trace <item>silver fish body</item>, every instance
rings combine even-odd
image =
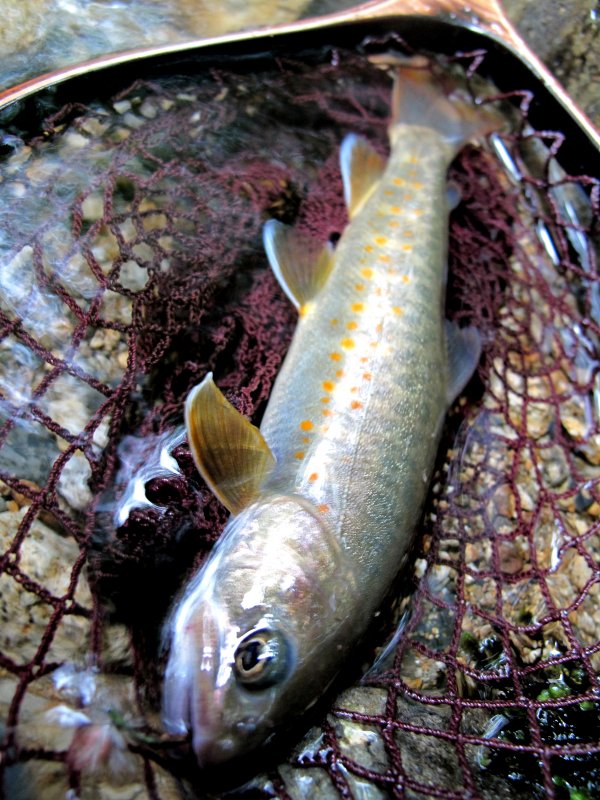
[[[192,731],[194,749],[201,765],[219,763],[259,747],[318,700],[352,654],[405,559],[425,498],[447,405],[467,381],[480,352],[476,331],[461,331],[443,321],[448,217],[446,169],[462,140],[491,126],[470,109],[459,113],[439,91],[416,80],[412,92],[430,92],[434,118],[394,122],[390,128],[391,152],[386,166],[365,142],[351,136],[342,144],[342,170],[351,220],[334,251],[311,252],[312,245],[273,221],[265,227],[265,244],[273,269],[301,313],[297,329],[271,395],[259,433],[220,396],[209,375],[191,394],[186,405],[188,433],[198,468],[233,515],[206,565],[194,576],[176,606],[166,629],[171,645],[164,686],[164,721],[170,731]]]
[[[273,389],[260,429],[278,461],[266,487],[309,498],[326,516],[366,583],[389,583],[389,570],[397,573],[401,554],[413,534],[437,449],[440,425],[447,407],[448,372],[442,307],[445,281],[448,215],[446,194],[447,148],[435,131],[399,125],[397,141],[378,186],[341,236],[335,255],[335,264],[325,290],[304,309],[285,361]]]

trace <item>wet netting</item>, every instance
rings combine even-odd
[[[190,767],[189,744],[161,732],[161,629],[173,599],[216,540],[227,516],[194,470],[181,422],[184,397],[209,369],[230,401],[258,424],[293,331],[296,315],[266,265],[260,230],[269,217],[292,223],[333,242],[346,224],[338,162],[340,140],[350,130],[364,135],[385,153],[391,78],[365,55],[338,51],[300,60],[265,60],[142,81],[103,99],[37,107],[44,121],[33,134],[19,127],[19,116],[5,123],[0,171],[1,220],[0,371],[0,724],[2,787],[6,798],[203,797],[208,791],[203,773]],[[451,218],[448,315],[479,327],[485,346],[476,377],[448,416],[436,471],[410,564],[382,615],[379,627],[333,698],[291,742],[240,791],[257,797],[592,798],[600,793],[600,607],[600,363],[598,355],[600,288],[592,242],[598,231],[598,182],[587,176],[570,176],[559,167],[562,134],[534,131],[527,119],[530,96],[515,89],[506,105],[507,131],[482,147],[466,146],[450,170],[461,199]],[[440,80],[457,71],[471,76],[484,53],[437,63]],[[367,669],[402,619],[403,631],[376,669]]]

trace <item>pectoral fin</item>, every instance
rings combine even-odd
[[[349,134],[344,138],[340,150],[340,163],[346,204],[350,218],[355,217],[374,189],[385,169],[386,163],[384,158],[374,150],[368,141],[354,134]]]
[[[295,229],[275,220],[268,220],[263,229],[263,242],[271,267],[283,290],[298,309],[315,297],[326,282],[332,267],[334,258],[332,247],[321,243],[309,236],[303,234]]]
[[[445,325],[447,352],[448,374],[447,397],[448,406],[452,403],[464,388],[473,374],[480,358],[482,345],[480,332],[474,327],[460,328],[456,323],[446,320]]]
[[[257,497],[263,481],[274,465],[275,460],[259,429],[253,425],[228,402],[212,380],[212,373],[208,373],[202,382],[195,387],[188,396],[185,407],[185,420],[191,451],[198,470],[215,495],[231,513],[237,514]]]

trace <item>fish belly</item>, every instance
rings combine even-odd
[[[436,454],[441,423],[446,409],[447,369],[443,317],[447,240],[446,149],[432,130],[399,126],[385,173],[359,213],[350,221],[337,246],[333,270],[323,291],[303,308],[296,332],[275,385],[260,429],[278,461],[269,486],[278,492],[297,493],[311,500],[329,523],[365,578],[386,587],[408,549],[423,503]],[[374,591],[374,604],[381,593]]]

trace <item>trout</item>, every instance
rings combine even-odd
[[[464,143],[497,127],[497,117],[463,100],[446,97],[426,69],[399,68],[394,87],[389,159],[382,158],[366,140],[350,133],[342,142],[340,153],[344,193],[350,220],[334,250],[276,221],[266,222],[263,235],[268,260],[285,293],[299,310],[298,326],[272,392],[259,430],[233,408],[208,375],[187,397],[185,413],[189,442],[199,472],[231,514],[221,538],[176,603],[165,630],[170,650],[164,678],[163,719],[169,732],[190,733],[199,765],[216,765],[261,747],[317,702],[349,659],[405,561],[424,503],[446,410],[467,383],[480,357],[480,336],[473,327],[462,328],[444,320],[449,202],[446,181],[447,167]]]

